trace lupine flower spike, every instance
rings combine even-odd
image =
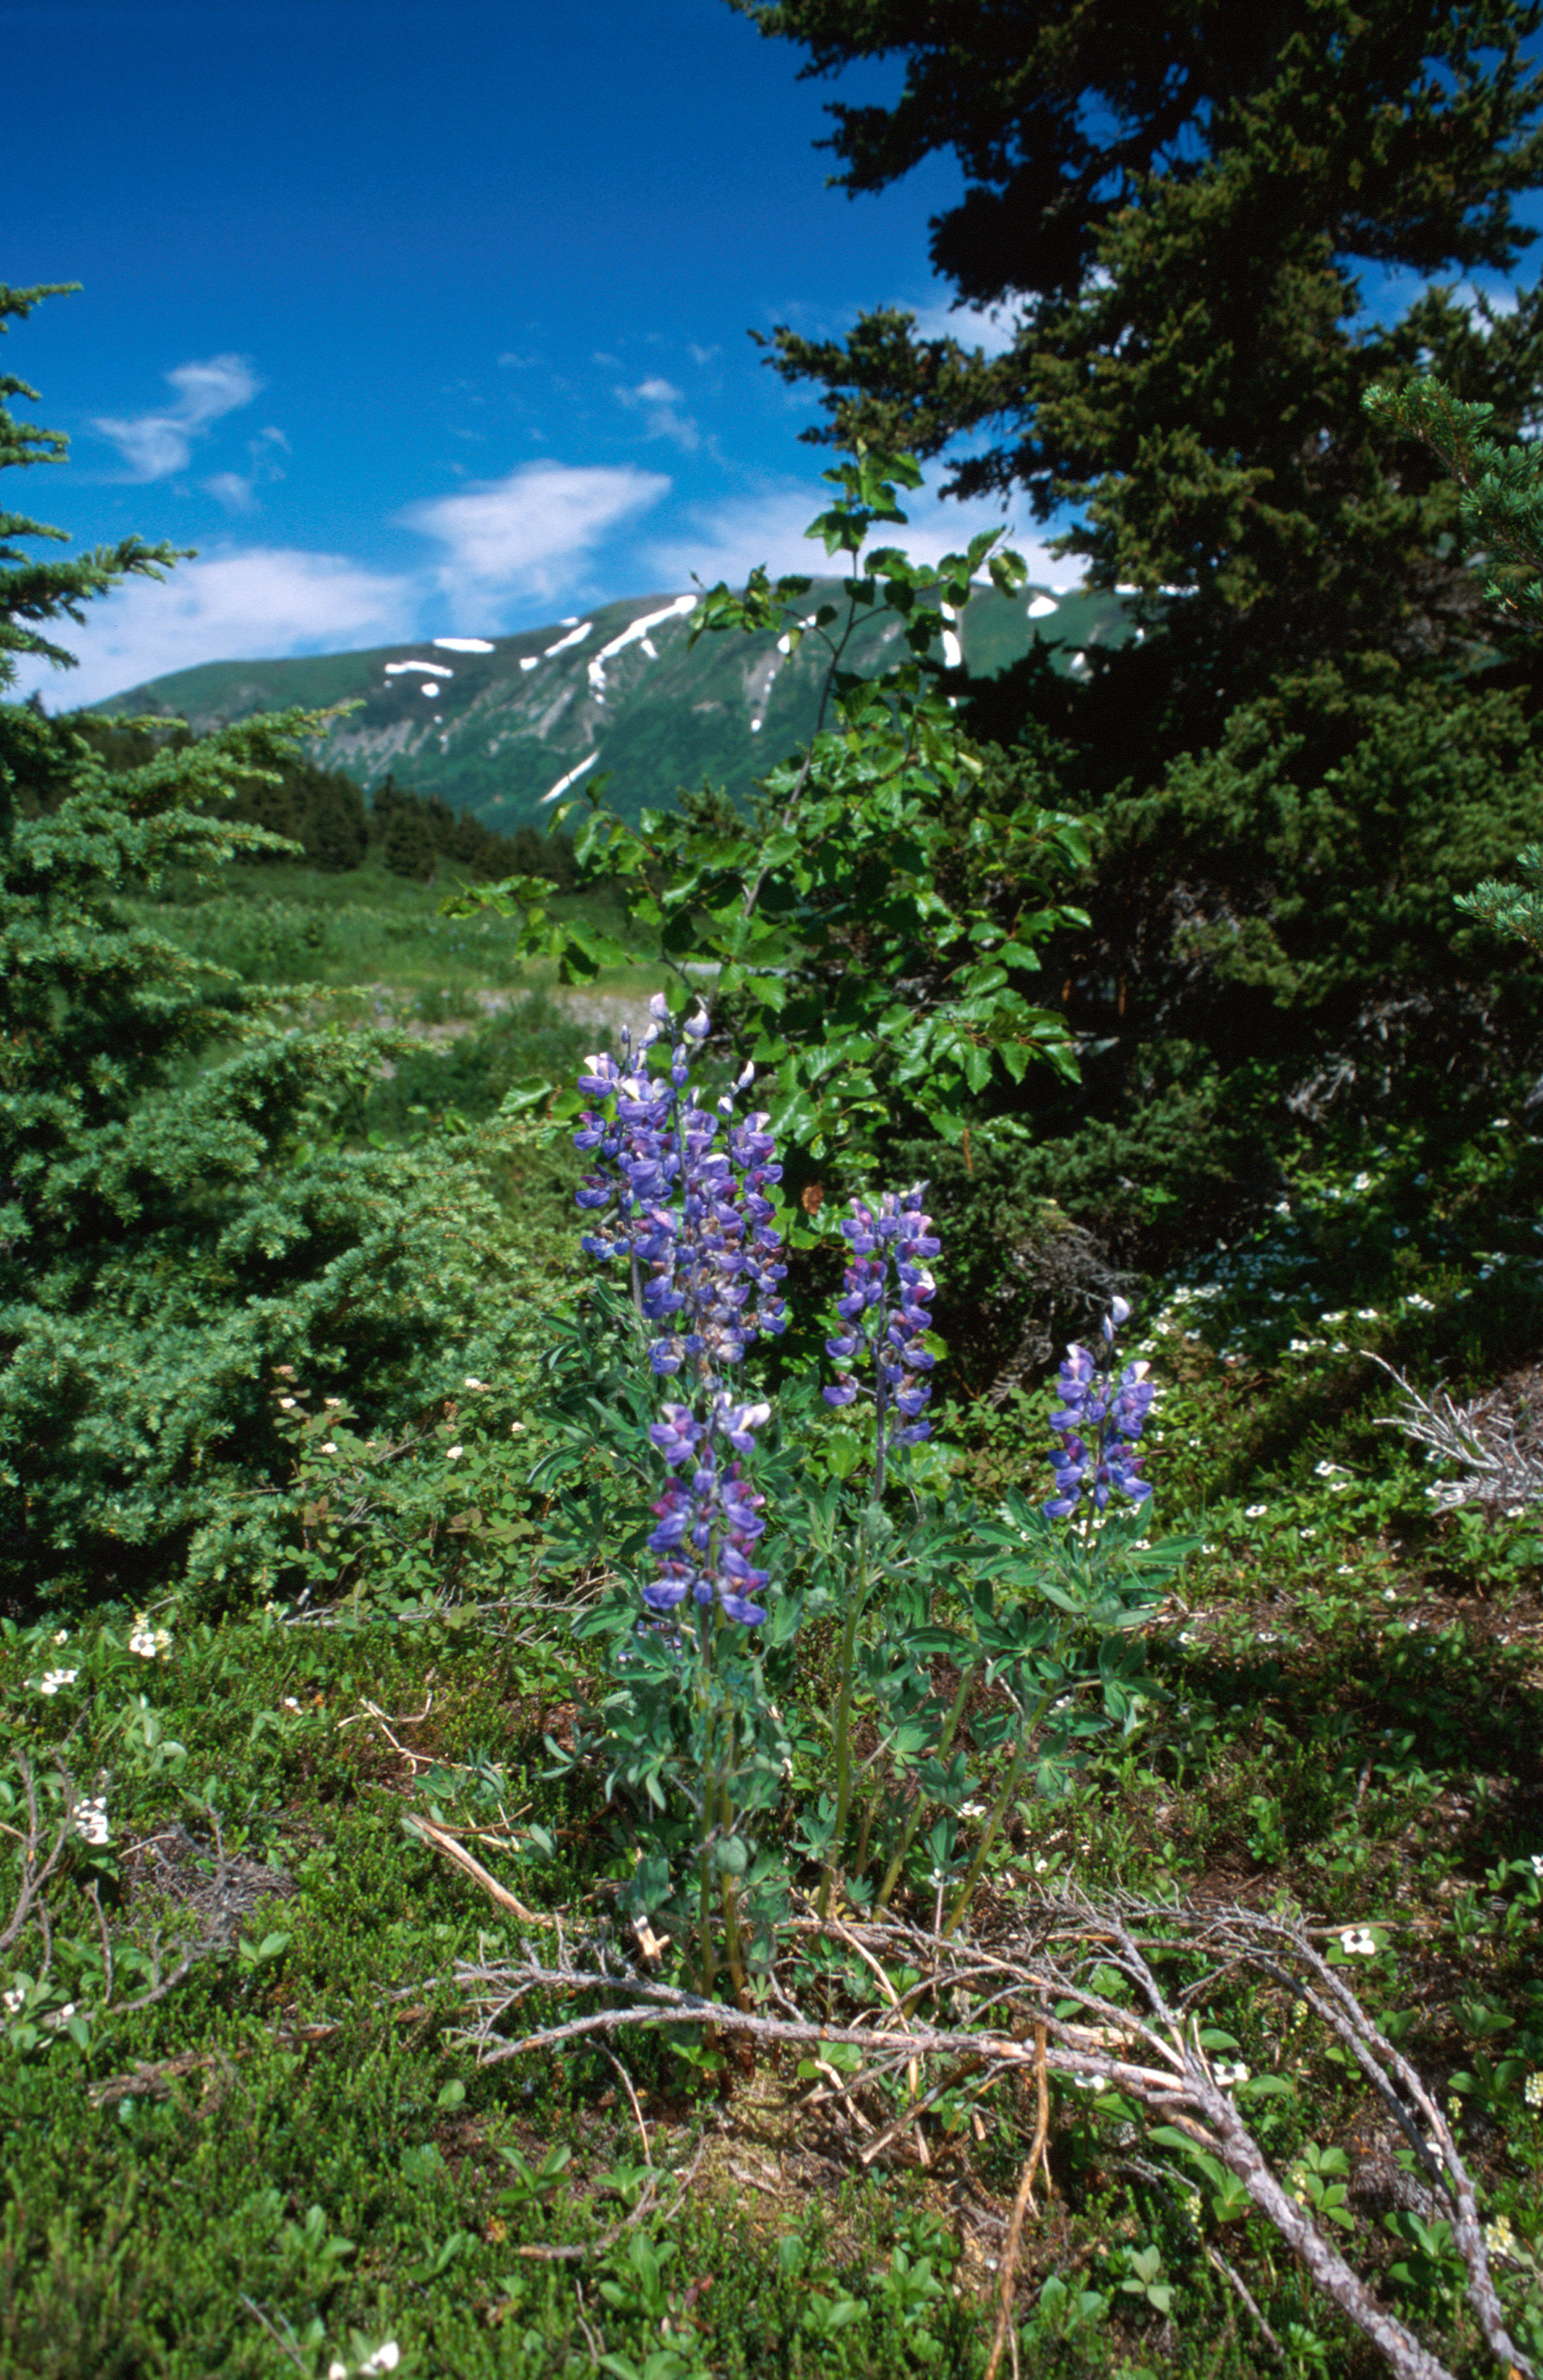
[[[1075,1512],[1086,1489],[1096,1511],[1102,1513],[1115,1490],[1137,1505],[1150,1497],[1151,1486],[1139,1475],[1146,1451],[1138,1446],[1155,1392],[1145,1360],[1129,1364],[1116,1375],[1116,1337],[1132,1312],[1127,1301],[1116,1295],[1101,1327],[1103,1346],[1098,1357],[1079,1342],[1071,1344],[1058,1373],[1061,1409],[1051,1415],[1051,1426],[1063,1441],[1049,1458],[1056,1478],[1056,1494],[1042,1508],[1049,1518],[1067,1518]]]
[[[653,1510],[658,1525],[649,1538],[662,1574],[643,1590],[646,1602],[658,1614],[674,1610],[688,1597],[747,1626],[767,1616],[754,1598],[768,1580],[749,1557],[766,1524],[742,1466],[771,1408],[736,1400],[724,1382],[757,1334],[780,1334],[787,1318],[777,1285],[786,1274],[767,1188],[782,1178],[764,1111],[735,1120],[735,1100],[755,1078],[750,1065],[711,1111],[688,1087],[691,1056],[711,1030],[705,1010],[684,1022],[665,1075],[650,1073],[647,1053],[667,1035],[670,1013],[662,993],[650,1002],[651,1024],[634,1062],[625,1031],[620,1062],[603,1053],[588,1059],[578,1085],[603,1105],[586,1111],[574,1142],[597,1161],[577,1200],[597,1220],[581,1243],[602,1265],[624,1254],[630,1262],[635,1301],[650,1337],[650,1358],[656,1378],[678,1378],[693,1401],[668,1403],[649,1434],[674,1475]]]
[[[924,1260],[939,1254],[941,1244],[931,1233],[931,1219],[922,1211],[925,1182],[900,1196],[883,1194],[877,1211],[860,1198],[852,1199],[853,1216],[839,1226],[851,1249],[837,1309],[844,1329],[826,1342],[828,1353],[844,1367],[873,1363],[878,1436],[875,1485],[881,1489],[884,1457],[892,1446],[918,1444],[929,1435],[930,1425],[922,1417],[931,1389],[923,1377],[935,1361],[924,1344],[935,1283]],[[823,1393],[826,1403],[839,1407],[853,1404],[860,1391],[852,1369],[844,1369]]]

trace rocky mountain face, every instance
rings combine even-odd
[[[502,832],[545,820],[560,794],[609,775],[608,798],[629,818],[707,779],[736,797],[814,731],[826,660],[820,639],[808,637],[792,655],[774,636],[690,635],[695,597],[656,595],[617,601],[542,627],[492,639],[449,637],[363,651],[270,661],[208,663],[156,680],[94,706],[100,711],[186,718],[196,732],[263,710],[347,708],[310,748],[312,758],[371,788],[389,772],[418,792],[438,794]],[[1079,649],[1125,633],[1114,598],[1035,589],[1010,601],[988,589],[978,594],[949,639],[976,675],[992,675],[1043,636],[1057,667],[1076,670]],[[902,634],[893,614],[867,623],[848,651],[851,667],[878,666]],[[836,587],[815,582],[807,609]]]

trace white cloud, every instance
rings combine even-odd
[[[256,508],[256,500],[251,479],[234,472],[218,473],[201,483],[205,492],[214,496],[226,511],[233,514],[249,512]]]
[[[840,554],[826,558],[821,541],[805,536],[809,522],[833,500],[833,492],[817,483],[798,485],[783,482],[752,495],[688,509],[686,528],[644,547],[642,557],[649,582],[662,587],[688,585],[694,572],[705,583],[742,587],[755,565],[765,564],[772,575],[844,575],[846,565]],[[917,561],[937,562],[947,552],[962,551],[978,530],[1002,527],[1001,511],[990,500],[940,501],[935,492],[945,473],[934,465],[922,489],[901,496],[906,525],[880,528],[869,542],[898,545]],[[1065,588],[1077,584],[1079,574],[1075,560],[1053,560],[1041,541],[1014,533],[1010,519],[1005,542],[1024,556],[1032,581]]]
[[[406,524],[443,545],[446,552],[435,574],[435,584],[468,626],[474,612],[489,620],[510,597],[537,598],[568,592],[593,549],[622,524],[660,502],[671,490],[668,477],[626,467],[575,468],[542,459],[523,465],[498,481],[411,505],[399,516]]]
[[[617,387],[613,393],[626,407],[644,410],[648,438],[667,437],[686,452],[696,451],[702,440],[695,419],[676,410],[682,402],[682,393],[662,378],[651,377],[632,388]]]
[[[91,427],[115,444],[131,480],[149,483],[188,468],[194,442],[213,422],[251,402],[261,387],[248,359],[231,353],[178,366],[164,376],[176,394],[176,403],[163,410],[128,418],[97,418]],[[282,432],[265,431],[263,435],[283,444]]]
[[[693,343],[688,343],[687,352],[694,362],[700,367],[704,367],[722,353],[722,347],[716,344],[705,346]]]
[[[1004,353],[1013,345],[1013,322],[999,310],[981,310],[968,305],[955,305],[944,300],[912,306],[917,323],[916,336],[923,340],[952,338],[966,350],[980,347],[989,357]]]
[[[411,582],[369,570],[344,557],[286,549],[245,548],[181,565],[163,582],[136,577],[88,609],[83,627],[58,625],[49,633],[78,654],[79,666],[66,673],[24,661],[18,673],[18,699],[38,687],[52,710],[91,704],[170,673],[213,660],[260,659],[349,649],[410,638],[416,608]]]

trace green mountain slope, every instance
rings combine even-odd
[[[544,820],[556,787],[610,772],[609,798],[626,815],[672,802],[680,787],[709,778],[736,796],[813,731],[823,674],[822,647],[812,638],[788,657],[772,637],[705,636],[691,645],[686,617],[694,599],[649,596],[604,605],[591,613],[499,639],[443,639],[323,656],[202,664],[125,691],[94,710],[185,718],[199,732],[264,709],[352,707],[310,750],[324,765],[344,770],[367,790],[386,775],[470,810],[500,832]],[[994,675],[1043,637],[1057,668],[1075,668],[1077,648],[1124,635],[1122,610],[1114,598],[1031,589],[1013,601],[984,590],[969,605],[961,626],[964,658],[976,675]],[[902,632],[893,615],[869,623],[849,650],[853,667],[870,665]],[[818,581],[808,600],[810,611],[826,586]]]

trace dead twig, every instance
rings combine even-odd
[[[415,1812],[403,1820],[404,1827],[419,1836],[468,1874],[498,1904],[525,1924],[547,1927],[556,1922],[553,1917],[530,1911],[492,1876],[454,1835]]]
[[[1201,2046],[1195,2010],[1227,1974],[1247,1971],[1270,1980],[1316,2017],[1351,2059],[1408,2141],[1465,2265],[1468,2298],[1491,2351],[1510,2373],[1536,2380],[1535,2367],[1511,2340],[1489,2272],[1473,2186],[1433,2093],[1377,2026],[1302,1926],[1242,1908],[1197,1910],[1119,1897],[1096,1904],[1072,1893],[1018,1910],[991,1938],[960,1946],[935,1927],[844,1919],[834,1930],[795,1922],[857,1951],[869,1971],[898,1960],[920,1971],[939,2010],[984,1980],[992,1986],[958,2024],[923,2023],[898,2001],[840,2024],[806,2020],[782,1983],[773,1995],[781,2015],[722,2005],[636,1973],[602,1943],[586,1965],[575,1964],[559,1937],[558,1959],[460,1964],[455,1978],[474,2019],[460,2035],[487,2064],[639,2027],[710,2026],[773,2046],[801,2046],[829,2069],[832,2045],[849,2045],[863,2053],[858,2070],[829,2077],[844,2107],[861,2121],[861,2095],[903,2067],[942,2058],[987,2087],[991,2081],[1034,2071],[1039,2097],[1035,2143],[1014,2217],[1020,2236],[1049,2133],[1049,2074],[1105,2082],[1178,2131],[1238,2180],[1315,2284],[1378,2349],[1400,2380],[1452,2380],[1445,2366],[1379,2298],[1274,2171]],[[592,1996],[601,2005],[530,2034],[507,2037],[499,2027],[529,1991],[568,1999]],[[1154,1964],[1177,1958],[1201,1969],[1170,1994]],[[1018,2240],[1011,2229],[1002,2262],[1009,2309]],[[1021,2019],[1010,2031],[1002,2018],[1027,2007],[1035,2035],[1030,2048]],[[916,2119],[915,2103],[889,2134]]]

